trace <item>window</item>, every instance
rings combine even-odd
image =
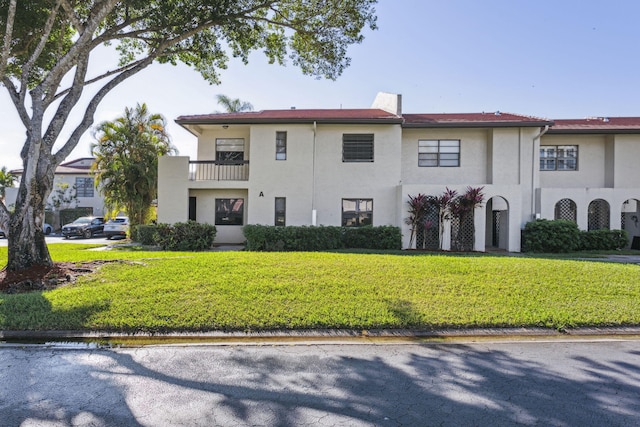
[[[244,138],[229,138],[227,139],[216,139],[216,160],[221,163],[228,164],[241,164],[244,160]]]
[[[243,211],[244,199],[215,199],[215,206],[216,210],[215,217],[215,225],[243,225]]]
[[[577,207],[575,202],[570,199],[566,198],[562,199],[556,203],[554,213],[554,219],[557,220],[561,219],[576,222],[577,220]]]
[[[560,146],[540,146],[540,171],[551,171],[555,170],[562,171],[577,171],[578,145],[564,145]]]
[[[93,178],[76,177],[75,181],[76,193],[76,197],[94,197],[94,182]]]
[[[368,225],[372,225],[373,207],[373,199],[342,199],[342,226],[347,227],[356,227]]]
[[[460,167],[460,140],[418,140],[418,167]]]
[[[374,134],[343,134],[343,162],[374,162]]]
[[[286,198],[282,197],[275,197],[275,226],[286,226]]]
[[[287,150],[287,132],[278,131],[276,134],[276,160],[286,160]]]

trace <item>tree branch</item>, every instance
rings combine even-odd
[[[89,103],[81,122],[73,132],[65,144],[57,151],[53,157],[56,165],[61,163],[71,152],[77,144],[80,138],[90,127],[93,124],[95,111],[104,97],[114,88],[123,81],[142,70],[152,63],[155,57],[149,56],[132,68],[126,70],[119,74],[103,86],[94,96]]]
[[[66,13],[71,23],[74,27],[78,33],[82,33],[84,30],[84,28],[73,8],[69,3],[68,0],[62,0],[59,2]]]
[[[65,123],[73,106],[77,104],[82,94],[89,61],[89,53],[86,53],[81,59],[77,61],[76,70],[73,83],[70,89],[58,107],[43,137],[45,143],[52,147]]]
[[[66,75],[68,71],[76,65],[77,58],[85,52],[91,52],[91,42],[94,34],[97,29],[106,16],[111,12],[118,0],[104,0],[97,3],[92,16],[90,16],[78,38],[66,54],[62,56],[58,62],[50,71],[38,86],[43,88],[50,87],[57,87],[52,84],[60,81],[62,76]]]
[[[57,3],[50,13],[44,26],[42,35],[34,51],[28,60],[23,66],[22,69],[21,86],[20,95],[21,99],[24,99],[28,86],[30,70],[35,63],[44,49],[47,43],[55,22],[57,15],[57,10],[60,5],[60,0]]]
[[[13,27],[17,5],[17,0],[11,0],[8,8],[6,25],[4,38],[3,42],[2,53],[0,56],[0,78],[4,79],[6,68],[10,54],[11,50],[11,43],[12,39]]]
[[[103,74],[86,81],[82,84],[85,86],[95,83],[103,79],[122,72],[134,67],[145,60],[145,58],[136,61],[128,64],[119,68],[109,71],[108,71]],[[52,99],[53,102],[71,91],[73,87],[70,87],[56,94]]]
[[[30,123],[31,120],[25,107],[13,82],[9,77],[5,76],[2,80],[3,85],[5,86],[22,122],[28,130]]]

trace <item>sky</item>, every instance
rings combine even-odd
[[[378,30],[365,30],[363,43],[350,47],[351,66],[335,81],[305,76],[294,66],[269,65],[261,53],[252,54],[249,65],[232,59],[227,70],[221,71],[221,85],[209,85],[198,73],[187,67],[155,64],[125,82],[107,96],[97,111],[96,122],[115,119],[128,107],[145,102],[151,112],[163,114],[169,123],[168,130],[180,155],[195,157],[197,139],[173,122],[179,115],[206,114],[222,110],[216,101],[216,94],[222,94],[252,103],[255,110],[299,108],[368,108],[378,92],[400,93],[403,97],[403,113],[457,113],[500,111],[552,119],[579,118],[598,116],[640,116],[640,1],[631,0],[380,0],[377,6]],[[19,153],[24,141],[24,129],[4,88],[0,86],[0,167],[21,168]],[[90,156],[91,132],[87,132],[67,160]],[[116,57],[106,49],[94,56],[95,64],[105,66]],[[71,125],[81,119],[77,113],[70,120]]]

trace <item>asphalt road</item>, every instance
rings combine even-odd
[[[115,238],[111,240],[106,239],[106,237],[102,235],[95,236],[91,238],[87,239],[74,237],[69,239],[65,239],[60,235],[50,235],[45,237],[47,244],[58,243],[67,243],[90,244],[108,244],[117,242],[119,238]],[[0,240],[0,246],[7,246],[8,242],[6,238],[2,237]]]
[[[640,340],[581,341],[417,343],[391,344],[316,343],[243,345],[157,346],[111,349],[76,346],[0,346],[0,426],[407,426],[631,426],[640,424]]]

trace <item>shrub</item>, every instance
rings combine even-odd
[[[553,220],[539,219],[534,221],[527,223],[522,234],[522,241],[523,251],[528,252],[547,252],[551,253],[570,252],[579,248],[580,242],[580,232],[575,222],[566,220]]]
[[[193,221],[189,221],[185,223],[148,225],[139,225],[132,228],[131,233],[131,239],[144,245],[151,245],[160,246],[163,250],[180,251],[202,251],[212,248],[216,233],[216,229],[213,225],[198,223]]]
[[[385,249],[400,250],[402,247],[402,235],[399,227],[389,226],[381,226],[377,227],[367,226],[366,227],[350,228],[343,228],[343,239],[344,247],[349,248],[378,249]]]
[[[164,224],[158,224],[157,228],[158,234],[158,244],[163,250],[178,251],[200,251],[212,249],[216,233],[216,227],[210,224],[198,223],[194,221],[189,221],[185,223],[176,223],[172,225]]]
[[[260,225],[246,225],[243,230],[246,241],[245,249],[252,251],[318,251],[334,249],[342,247],[341,236],[341,232],[339,227],[335,227],[291,226],[284,227]]]
[[[143,245],[158,245],[158,227],[155,225],[138,225],[130,227],[130,236],[132,240],[139,243]]]
[[[245,250],[256,251],[320,251],[344,248],[387,249],[401,249],[401,233],[399,228],[390,226],[374,227],[346,228],[334,226],[291,226],[283,227],[260,225],[246,225],[243,230],[246,241]]]
[[[628,245],[629,241],[626,231],[622,230],[612,230],[603,229],[599,230],[583,231],[580,234],[579,244],[580,242],[579,250],[616,250],[624,248]]]

